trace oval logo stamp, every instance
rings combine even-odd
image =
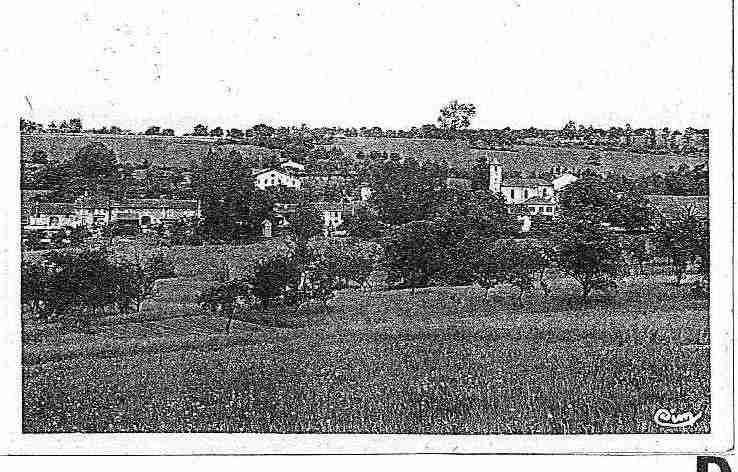
[[[670,428],[685,427],[694,425],[702,416],[702,411],[695,414],[689,411],[682,413],[676,413],[676,409],[669,410],[662,408],[657,410],[654,416],[654,422],[660,426]]]

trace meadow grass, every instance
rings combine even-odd
[[[77,334],[77,338],[56,338],[24,346],[24,397],[23,430],[29,432],[109,431],[216,432],[496,433],[503,434],[653,433],[666,431],[651,421],[658,407],[703,412],[701,422],[673,432],[708,432],[710,417],[708,313],[706,302],[688,300],[686,287],[674,287],[653,276],[627,279],[617,304],[597,301],[591,306],[573,310],[556,295],[546,306],[538,293],[527,296],[525,309],[515,305],[511,288],[503,287],[485,301],[481,288],[449,287],[370,293],[344,291],[332,303],[329,312],[304,308],[289,314],[302,321],[301,328],[288,329],[242,323],[228,336],[217,331],[225,320],[209,318],[195,312],[178,317],[132,319],[121,323],[102,323],[96,335]],[[560,279],[555,285],[557,291],[568,291],[570,281]],[[451,292],[462,294],[462,304],[451,302]],[[168,303],[158,301],[149,308],[152,314]]]

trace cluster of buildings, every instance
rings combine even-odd
[[[116,200],[105,198],[82,197],[71,203],[29,201],[27,197],[22,199],[21,210],[21,221],[23,229],[49,231],[63,228],[84,226],[93,228],[103,226],[115,222],[143,227],[174,222],[184,218],[201,217],[200,203],[196,200],[152,199],[134,199]]]
[[[524,232],[529,230],[531,225],[531,217],[536,216],[554,217],[558,211],[557,192],[567,185],[576,181],[577,177],[569,173],[564,173],[551,180],[536,178],[503,178],[503,167],[496,156],[489,163],[489,190],[496,194],[502,195],[507,203],[509,213],[517,215],[518,220],[522,223],[522,228]]]
[[[201,216],[200,203],[196,200],[160,199],[134,199],[116,200],[104,198],[82,197],[71,203],[34,201],[33,196],[24,194],[22,201],[22,226],[25,231],[52,231],[64,228],[84,226],[90,228],[101,227],[112,223],[123,224],[143,228]],[[558,209],[556,194],[562,188],[577,179],[573,174],[563,173],[551,181],[538,178],[504,178],[502,165],[495,156],[489,163],[489,190],[504,197],[511,214],[515,214],[522,225],[524,231],[529,230],[532,216],[555,216]],[[317,178],[306,173],[305,165],[289,160],[276,167],[267,169],[253,169],[252,174],[256,188],[263,189],[279,186],[300,190],[307,178]],[[368,184],[361,184],[356,200],[348,202],[320,202],[315,205],[323,220],[325,234],[339,234],[341,226],[350,215],[354,215],[372,194]],[[274,209],[275,218],[262,222],[262,235],[269,238],[279,229],[287,226],[295,205],[277,205]]]

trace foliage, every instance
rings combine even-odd
[[[472,119],[476,116],[476,106],[470,103],[459,103],[458,100],[453,100],[441,108],[439,116],[437,120],[441,128],[453,131],[463,130],[469,127]]]
[[[318,297],[311,297],[321,300],[330,298],[335,290],[347,288],[352,281],[364,291],[368,288],[367,284],[371,275],[378,267],[382,259],[383,253],[382,247],[377,242],[363,241],[357,238],[341,239],[328,238],[314,241],[310,247],[310,255],[307,278],[309,284],[317,281],[320,285],[317,289]]]
[[[203,220],[200,230],[204,237],[216,241],[244,241],[259,234],[261,222],[271,215],[273,204],[267,195],[255,189],[250,168],[244,165],[241,154],[235,150],[225,155],[210,153],[200,163],[192,184],[201,202]]]
[[[251,294],[260,302],[262,310],[267,309],[273,300],[279,297],[284,298],[286,302],[293,303],[297,302],[297,291],[299,287],[301,276],[300,260],[293,254],[286,254],[259,261],[247,282],[251,288]]]
[[[523,297],[526,292],[532,290],[537,283],[548,297],[549,289],[545,272],[553,267],[554,259],[553,249],[546,241],[530,239],[517,240],[511,239],[501,239],[493,242],[488,241],[479,251],[479,257],[484,259],[477,265],[476,280],[481,286],[488,288],[498,284],[507,283],[519,289],[518,303],[522,306]]]
[[[623,250],[630,260],[638,264],[639,274],[644,274],[643,264],[653,259],[653,252],[649,246],[649,238],[644,234],[626,235],[622,241]]]
[[[42,320],[70,317],[79,324],[86,326],[98,311],[114,305],[123,313],[127,313],[131,304],[135,304],[138,312],[143,301],[152,296],[156,280],[174,276],[171,267],[161,254],[155,254],[144,263],[140,261],[114,260],[106,250],[84,250],[78,251],[52,251],[41,260],[23,263],[21,282],[22,303],[27,306],[32,313]]]
[[[509,213],[502,197],[485,190],[472,192],[446,189],[432,219],[434,237],[438,247],[439,271],[435,276],[436,282],[454,285],[470,283],[479,263],[477,248],[483,246],[485,241],[508,237],[518,232],[518,226]]]
[[[388,272],[388,280],[401,286],[413,288],[427,286],[433,276],[437,274],[443,267],[443,263],[440,254],[441,249],[438,241],[433,223],[429,221],[413,221],[392,229],[385,238],[386,267]]]
[[[471,185],[473,190],[488,190],[489,188],[490,167],[486,157],[480,156],[475,163],[471,171]]]
[[[709,222],[705,219],[699,217],[689,210],[685,210],[675,219],[661,219],[654,235],[655,248],[657,255],[667,258],[675,271],[675,284],[679,285],[689,264],[700,260],[702,272],[709,275]]]
[[[578,180],[568,185],[561,190],[558,197],[561,209],[561,214],[569,220],[578,224],[591,225],[605,224],[630,230],[635,230],[649,228],[652,222],[652,212],[645,198],[632,188],[620,191],[614,191],[610,184],[597,176],[590,176]]]
[[[381,238],[385,233],[387,226],[380,221],[377,214],[373,209],[366,207],[359,207],[353,215],[346,216],[343,223],[339,229],[345,230],[349,236],[367,240],[371,240]]]
[[[371,181],[372,194],[368,202],[376,209],[381,222],[392,225],[398,225],[427,218],[431,215],[440,197],[440,193],[446,187],[446,168],[438,164],[427,162],[422,165],[414,159],[408,158],[401,162],[397,162],[389,160],[378,164],[372,170]]]
[[[620,245],[616,238],[607,231],[595,226],[578,226],[569,222],[568,226],[564,223],[555,237],[556,263],[557,267],[572,277],[580,284],[582,292],[581,299],[586,304],[592,291],[610,291],[616,286],[614,279],[617,274],[618,266],[622,258]]]
[[[229,279],[218,283],[205,289],[198,297],[198,304],[204,309],[209,310],[211,315],[225,316],[227,321],[224,332],[229,334],[235,312],[235,308],[239,298],[247,296],[250,287],[244,280],[238,279]]]
[[[305,244],[309,239],[323,234],[323,228],[322,217],[315,207],[309,203],[302,202],[297,205],[294,213],[287,218],[289,225],[289,231],[301,244]]]

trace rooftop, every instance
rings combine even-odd
[[[515,187],[529,187],[548,186],[552,186],[553,184],[545,179],[535,178],[513,178],[509,179],[504,179],[500,186]]]
[[[532,197],[525,201],[520,204],[522,205],[555,205],[556,203],[550,198],[546,198],[535,196],[536,197]]]

